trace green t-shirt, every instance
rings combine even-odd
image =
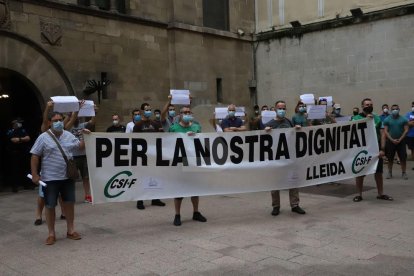
[[[382,127],[382,122],[380,118],[377,114],[372,113],[374,121],[377,137],[380,145],[381,137],[380,131]],[[361,113],[352,117],[352,121],[364,119],[366,118],[366,115],[363,113]]]
[[[385,118],[383,124],[388,127],[388,132],[393,139],[399,139],[403,133],[404,131],[404,126],[408,124],[408,120],[403,116],[394,117],[392,115]]]
[[[292,117],[292,121],[293,125],[299,125],[303,127],[309,126],[308,125],[308,121],[306,117],[305,118],[304,114],[300,113],[297,113]]]
[[[186,133],[192,131],[190,132],[200,133],[201,131],[201,127],[199,124],[193,123],[190,125],[186,127],[183,126],[179,123],[175,123],[171,125],[169,129],[169,132]]]

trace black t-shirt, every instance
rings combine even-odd
[[[133,129],[133,132],[163,132],[163,129],[161,123],[156,121],[150,120],[142,120],[135,124],[135,125]]]
[[[108,127],[106,131],[107,132],[114,132],[125,133],[126,129],[126,127],[122,125],[115,126],[113,125],[109,127]]]
[[[277,120],[273,119],[264,125],[264,128],[269,126],[270,127],[274,129],[281,128],[289,128],[293,127],[293,126],[292,122],[288,119],[287,118],[283,118],[283,120]]]
[[[18,143],[14,143],[10,140],[13,138],[22,138],[28,135],[25,129],[21,128],[16,128],[18,129],[11,129],[7,132],[8,142],[8,150],[15,151],[28,152],[29,148],[29,143],[27,142]]]

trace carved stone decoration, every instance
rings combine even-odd
[[[41,39],[42,43],[46,43],[51,45],[54,46],[61,46],[62,30],[61,26],[57,24],[50,22],[48,22],[41,20],[40,23]]]
[[[0,0],[0,29],[10,29],[11,26],[10,13],[8,2],[8,0]]]

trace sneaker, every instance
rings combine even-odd
[[[194,212],[193,215],[193,220],[201,222],[205,222],[208,220],[199,212]]]
[[[404,172],[402,173],[402,177],[404,180],[408,180],[408,176],[407,176],[406,172]]]
[[[300,206],[296,206],[291,209],[293,213],[294,212],[300,214],[306,214],[306,213]]]
[[[272,216],[276,216],[279,215],[280,211],[280,207],[278,205],[277,207],[273,207],[273,209],[271,213]]]
[[[174,222],[172,223],[176,226],[180,226],[181,224],[181,220],[180,215],[175,215]]]
[[[155,206],[165,206],[166,204],[159,199],[153,199],[151,204]]]
[[[137,209],[144,210],[145,208],[145,207],[143,203],[144,202],[140,200],[138,201],[137,202],[136,207]]]
[[[61,220],[66,220],[65,214],[64,216],[63,213],[60,217]]]
[[[388,172],[386,176],[386,179],[391,179],[392,177],[392,172]]]
[[[84,203],[88,203],[91,204],[92,203],[92,199],[91,195],[89,195],[85,196],[85,198]]]

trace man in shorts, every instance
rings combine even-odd
[[[75,182],[67,177],[67,166],[63,156],[56,142],[52,137],[54,136],[60,144],[67,157],[71,159],[73,150],[83,148],[85,143],[79,140],[72,134],[64,129],[63,118],[63,114],[54,112],[48,116],[50,126],[50,130],[43,133],[37,138],[31,150],[31,170],[33,183],[38,185],[40,180],[46,183],[47,187],[42,187],[44,195],[46,210],[46,220],[48,228],[48,237],[46,240],[46,245],[51,245],[56,242],[55,223],[55,209],[59,195],[61,195],[63,202],[63,207],[65,211],[67,227],[67,233],[66,237],[73,240],[77,240],[81,239],[81,235],[74,230],[74,224]],[[39,173],[39,167],[41,163],[40,174]]]

